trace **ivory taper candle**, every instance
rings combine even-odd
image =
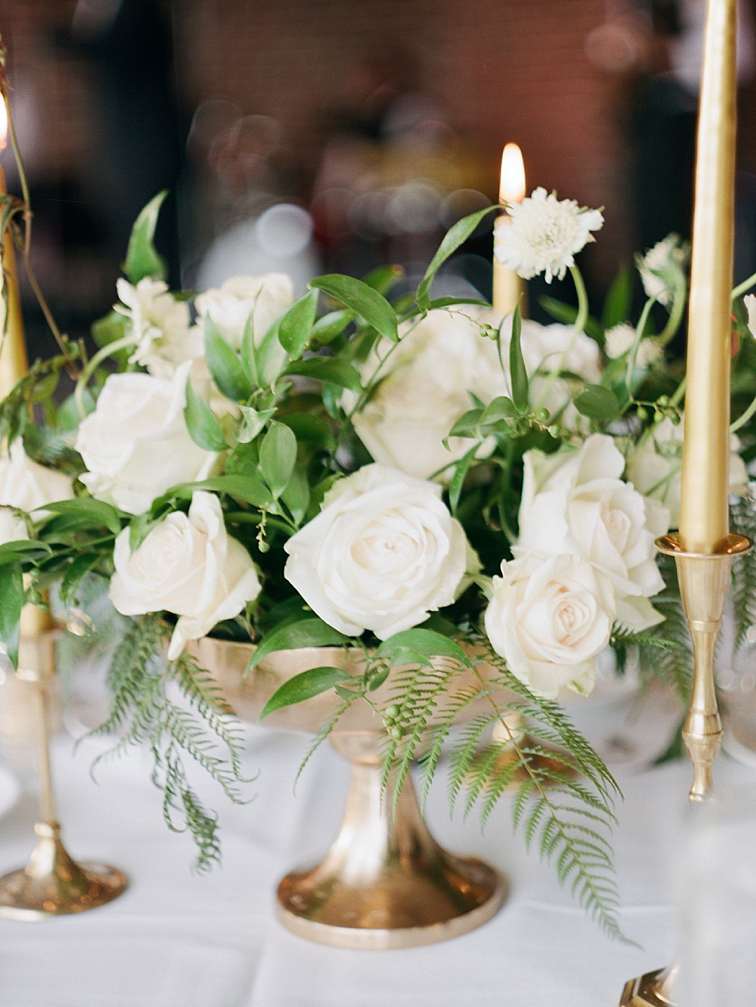
[[[698,130],[687,361],[687,378],[681,500],[680,535],[688,552],[711,553],[729,530],[728,495],[729,467],[731,289],[733,278],[735,144],[736,130],[736,0],[709,0]]]
[[[17,382],[28,370],[18,279],[10,229],[7,229],[0,237],[2,244],[2,260],[3,278],[2,295],[4,306],[5,337],[2,341],[2,351],[0,355],[0,399],[5,398]],[[7,112],[5,103],[0,97],[0,149],[5,148],[7,129]],[[0,196],[7,193],[4,171],[0,164]]]
[[[0,357],[0,399],[5,398],[16,384],[28,371],[28,366],[21,303],[12,238],[8,227],[0,237],[2,241],[2,265],[3,275],[2,298],[5,308],[3,315],[5,330]],[[51,628],[52,620],[49,609],[27,604],[21,609],[21,638],[35,638]],[[5,148],[8,123],[5,102],[0,98],[0,149]],[[0,164],[0,196],[7,193],[4,171]]]
[[[500,203],[518,203],[522,201],[526,192],[524,164],[520,148],[515,143],[508,143],[503,150],[501,165],[499,197]],[[500,262],[494,253],[493,264],[493,291],[492,302],[494,310],[503,317],[514,310],[520,294],[524,292],[524,281],[511,269]],[[511,225],[507,214],[502,214],[496,221],[494,227],[494,249],[504,228]]]

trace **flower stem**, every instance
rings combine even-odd
[[[756,273],[754,273],[734,288],[731,297],[732,301],[736,300],[739,296],[743,294],[756,284]]]
[[[83,397],[87,383],[100,362],[121,349],[135,344],[139,341],[136,336],[130,334],[107,344],[98,351],[85,366],[78,379],[74,394],[75,400],[79,414],[82,419],[86,416]]]
[[[67,362],[66,370],[75,381],[79,376],[79,371],[73,360],[67,339],[60,331],[39,285],[30,260],[33,213],[31,207],[28,182],[18,142],[13,118],[5,87],[2,87],[2,97],[6,104],[8,124],[8,132],[22,190],[24,230],[23,257],[27,278],[49,328]]]
[[[651,297],[646,301],[637,326],[634,339],[628,359],[625,379],[625,383],[629,394],[632,400],[632,381],[636,363],[637,355],[640,343],[643,336],[652,306],[656,301],[656,297]]]
[[[588,318],[589,306],[587,292],[582,275],[576,265],[571,265],[570,269],[578,299],[578,310],[568,344],[560,355],[556,363],[552,368],[545,382],[534,409],[537,410],[544,406],[557,378],[562,371],[569,354],[579,333],[583,331]]]
[[[672,307],[666,324],[658,338],[657,342],[660,347],[664,347],[675,335],[679,327],[684,311],[686,303],[687,286],[683,274],[678,279],[675,288]]]

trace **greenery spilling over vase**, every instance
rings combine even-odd
[[[114,706],[99,731],[151,746],[169,826],[194,832],[202,866],[219,856],[215,815],[202,807],[186,776],[186,755],[205,766],[233,799],[242,800],[239,731],[210,674],[186,650],[187,643],[208,635],[256,644],[249,671],[271,651],[338,645],[364,651],[364,672],[358,677],[330,665],[304,672],[269,698],[268,711],[335,689],[335,712],[315,738],[320,742],[354,701],[373,704],[386,727],[385,765],[402,779],[416,758],[427,788],[455,721],[482,698],[489,709],[453,729],[449,797],[487,814],[511,786],[515,824],[552,862],[586,909],[612,934],[618,934],[608,835],[618,788],[604,764],[570,723],[558,701],[560,689],[591,692],[597,654],[612,645],[622,662],[629,647],[640,648],[642,666],[687,688],[690,658],[673,568],[656,555],[654,540],[678,520],[684,374],[667,349],[684,313],[686,249],[672,236],[637,261],[647,298],[637,325],[629,324],[634,277],[622,269],[598,319],[592,317],[574,256],[602,224],[602,214],[537,190],[511,211],[510,243],[497,252],[521,277],[574,275],[578,308],[546,299],[552,326],[521,319],[518,307],[502,318],[486,303],[431,295],[435,276],[489,210],[459,220],[445,237],[416,292],[392,296],[402,272],[389,265],[360,280],[343,275],[320,276],[296,300],[287,276],[237,277],[197,294],[169,290],[152,240],[162,195],[149,203],[135,224],[113,313],[95,324],[96,355],[60,336],[60,355],[34,363],[0,406],[0,638],[16,661],[21,607],[54,592],[64,610],[105,591],[123,620],[108,672]],[[739,439],[733,436],[731,475],[737,521],[746,532],[756,525],[745,464],[755,452],[756,349],[747,316],[754,299],[735,302],[735,400]],[[755,567],[747,558],[735,574],[738,643],[756,620]],[[27,203],[2,197],[6,239],[21,238],[18,220]],[[76,378],[75,392],[56,405],[53,394],[63,372]],[[390,703],[374,701],[393,669]],[[527,734],[512,726],[511,710],[525,717]],[[513,698],[502,707],[492,698],[504,688]],[[449,685],[466,669],[464,689]]]

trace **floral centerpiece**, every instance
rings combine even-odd
[[[60,336],[61,355],[35,363],[0,406],[0,637],[15,660],[21,609],[55,587],[61,607],[70,608],[100,584],[124,622],[107,677],[115,699],[102,730],[151,745],[169,825],[194,831],[203,864],[218,855],[214,815],[204,810],[186,778],[181,751],[201,762],[235,799],[240,782],[238,739],[226,703],[191,653],[191,643],[209,634],[253,644],[251,667],[272,651],[339,644],[364,651],[364,673],[358,678],[330,665],[304,672],[269,698],[268,711],[335,688],[340,705],[319,740],[353,701],[375,705],[386,727],[386,764],[403,776],[417,756],[429,781],[457,715],[478,698],[489,698],[490,714],[476,716],[458,733],[451,759],[451,795],[467,790],[467,809],[479,802],[484,816],[516,779],[515,818],[608,932],[617,933],[608,844],[616,783],[556,702],[561,689],[590,693],[598,654],[608,646],[642,648],[645,664],[685,685],[689,660],[673,569],[657,558],[653,541],[676,521],[684,377],[665,352],[684,314],[686,248],[670,237],[637,262],[647,298],[637,326],[628,324],[633,279],[623,270],[611,290],[600,321],[590,317],[585,288],[573,257],[602,225],[602,214],[538,190],[510,211],[514,221],[497,253],[522,276],[574,276],[578,307],[547,301],[556,322],[545,326],[520,318],[519,307],[501,318],[486,303],[431,296],[435,276],[488,210],[460,220],[447,234],[416,292],[391,299],[400,272],[388,266],[360,280],[340,275],[319,276],[297,300],[287,276],[237,277],[195,296],[169,291],[152,238],[162,196],[149,203],[135,224],[113,312],[92,329],[101,349],[88,360],[83,347]],[[743,365],[736,393],[748,402],[754,393],[753,344],[743,305],[737,306]],[[732,489],[744,493],[754,404],[739,420],[744,441],[733,440]],[[739,633],[756,620],[751,567],[738,586]],[[75,394],[54,405],[51,393],[64,370],[76,377]],[[379,707],[372,697],[397,667],[391,703]],[[472,672],[478,687],[453,691],[450,684],[460,667]],[[527,717],[526,740],[503,716],[510,708]],[[492,700],[492,687],[506,687],[513,699],[503,708]],[[558,761],[534,762],[546,745],[560,745]],[[20,205],[4,197],[10,238]],[[747,495],[737,507],[742,523],[755,522]],[[499,721],[510,737],[489,743],[487,731]]]

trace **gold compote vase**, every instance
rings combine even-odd
[[[424,821],[410,776],[406,776],[398,795],[391,775],[383,786],[383,760],[386,738],[383,720],[363,699],[351,704],[329,735],[335,750],[350,762],[352,771],[344,818],[334,843],[318,865],[292,871],[278,884],[277,916],[287,929],[312,941],[345,948],[384,949],[425,945],[463,934],[486,922],[498,911],[508,895],[508,882],[498,871],[476,858],[452,855],[435,842]],[[305,648],[270,653],[246,675],[254,646],[205,637],[192,646],[199,663],[212,674],[235,713],[244,720],[257,721],[268,699],[285,681],[308,669],[329,665],[359,675],[364,659],[360,651],[334,647]],[[317,732],[339,702],[333,689],[268,715],[265,724],[287,730]],[[378,708],[390,704],[390,679],[373,694]]]

